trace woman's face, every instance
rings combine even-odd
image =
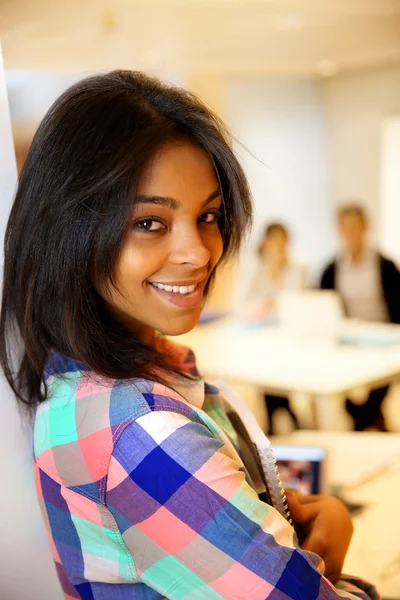
[[[131,212],[128,233],[124,240],[115,273],[116,289],[111,288],[111,297],[102,294],[118,318],[122,320],[142,339],[149,341],[155,330],[167,335],[179,335],[191,330],[199,320],[205,285],[222,254],[223,246],[218,221],[222,200],[221,193],[213,166],[207,154],[199,147],[189,142],[170,142],[163,145],[153,158],[140,179],[136,201]]]
[[[276,229],[268,234],[264,240],[262,253],[264,257],[270,260],[281,260],[287,257],[288,249],[288,239],[287,234],[280,230],[281,229]]]

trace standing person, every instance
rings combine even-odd
[[[247,314],[250,319],[259,319],[269,315],[275,310],[278,294],[284,290],[296,290],[305,289],[307,285],[307,274],[304,266],[294,261],[290,255],[289,242],[289,232],[283,224],[278,222],[274,222],[266,226],[264,234],[258,249],[259,261],[257,269],[249,287],[249,298],[246,308]],[[269,394],[264,394],[268,417],[268,435],[276,434],[275,418],[278,410],[282,410],[288,413],[295,429],[299,429],[299,421],[291,406],[288,398]]]
[[[385,257],[375,248],[370,245],[368,239],[368,222],[365,210],[359,204],[348,204],[340,209],[338,216],[339,228],[343,249],[338,258],[326,267],[321,279],[321,289],[337,290],[342,299],[346,316],[367,321],[400,323],[400,274],[393,261]],[[364,405],[357,405],[346,399],[346,409],[353,418],[355,430],[363,430],[372,425],[381,431],[387,431],[382,405],[389,386],[373,389]]]
[[[192,95],[136,72],[118,71],[85,79],[66,91],[52,106],[37,131],[24,166],[6,231],[3,299],[0,334],[0,354],[3,370],[17,398],[35,411],[34,446],[36,487],[65,599],[150,600],[264,598],[307,600],[378,599],[373,587],[352,577],[338,581],[351,535],[351,520],[343,504],[333,498],[293,496],[288,499],[301,546],[292,527],[270,499],[260,500],[238,446],[239,441],[218,388],[201,380],[192,352],[162,337],[184,334],[195,326],[220,259],[237,251],[252,215],[247,181],[217,118]]]

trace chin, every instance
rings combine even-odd
[[[159,329],[160,333],[166,336],[177,336],[185,334],[191,331],[197,324],[199,320],[199,314],[194,317],[186,319],[178,320],[174,323],[169,322],[165,327]]]

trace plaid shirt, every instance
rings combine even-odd
[[[50,398],[37,408],[34,438],[36,486],[58,574],[66,600],[78,598],[100,600],[153,600],[165,598],[176,600],[226,599],[233,600],[332,600],[341,597],[366,600],[378,598],[374,588],[356,579],[347,578],[334,588],[322,575],[323,564],[319,556],[298,549],[293,528],[274,508],[262,502],[248,482],[245,469],[235,444],[235,433],[225,413],[218,389],[199,380],[191,381],[183,395],[160,384],[140,379],[119,381],[102,379],[80,363],[53,353],[47,369]],[[196,374],[192,353],[172,344],[169,348],[186,371]]]

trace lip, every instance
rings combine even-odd
[[[189,280],[182,280],[170,282],[160,281],[155,280],[153,281],[148,281],[148,283],[160,283],[164,285],[175,286],[184,286],[197,285],[204,281],[205,277],[201,278],[203,279]]]
[[[148,282],[151,289],[163,300],[177,307],[187,309],[193,309],[201,305],[203,300],[203,294],[206,281],[206,277],[200,281],[188,283],[177,282],[175,283],[165,283],[165,285],[196,285],[194,291],[188,294],[183,294],[165,291],[155,287]]]

